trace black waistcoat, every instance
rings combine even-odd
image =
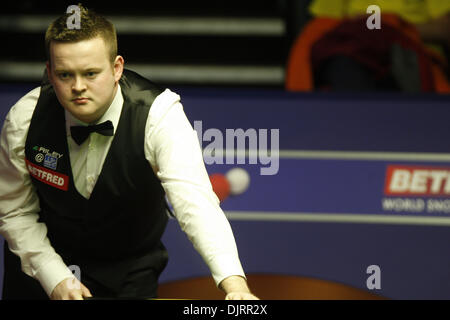
[[[99,177],[88,201],[75,188],[68,149],[66,133],[64,109],[59,103],[51,85],[45,79],[41,87],[40,96],[32,117],[26,142],[25,151],[28,169],[40,201],[40,221],[47,225],[49,239],[56,252],[61,255],[67,265],[80,265],[82,278],[84,272],[106,286],[115,289],[119,288],[130,267],[137,261],[148,258],[147,264],[161,272],[167,260],[167,255],[160,242],[167,222],[163,189],[144,154],[144,139],[145,127],[151,105],[162,90],[151,82],[130,71],[125,70],[120,81],[124,102],[117,129]]]

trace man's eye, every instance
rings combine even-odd
[[[93,77],[96,75],[96,72],[87,72],[87,76],[92,78]]]
[[[60,73],[59,76],[60,79],[65,79],[69,78],[70,74],[69,76],[69,73]]]

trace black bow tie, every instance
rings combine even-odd
[[[80,145],[85,141],[92,132],[96,132],[105,136],[113,136],[114,132],[114,127],[111,121],[109,120],[102,123],[96,125],[82,126],[71,126],[70,128],[72,137],[77,144]]]

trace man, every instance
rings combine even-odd
[[[179,96],[169,90],[164,90],[133,72],[124,70],[124,59],[117,55],[117,40],[113,25],[101,16],[81,7],[80,29],[67,29],[68,14],[51,23],[46,33],[47,63],[47,77],[40,88],[34,89],[17,102],[7,115],[1,135],[0,162],[0,232],[9,244],[5,249],[5,275],[3,298],[8,299],[36,299],[49,297],[53,299],[81,299],[92,296],[106,298],[151,298],[156,296],[157,280],[167,261],[167,253],[160,240],[167,222],[165,193],[173,205],[175,217],[209,267],[216,283],[226,294],[226,299],[257,299],[248,289],[231,229],[212,190],[196,136],[183,111]],[[76,279],[70,269],[71,265],[80,267],[81,280]]]

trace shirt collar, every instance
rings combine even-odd
[[[118,125],[124,100],[123,101],[123,97],[120,86],[119,84],[114,98],[110,106],[103,115],[96,123],[101,123],[109,120],[113,123],[114,127],[114,134]],[[65,112],[67,135],[70,136],[70,127],[79,125],[83,126],[87,126],[88,124],[83,122],[76,118],[69,112],[66,109]]]

